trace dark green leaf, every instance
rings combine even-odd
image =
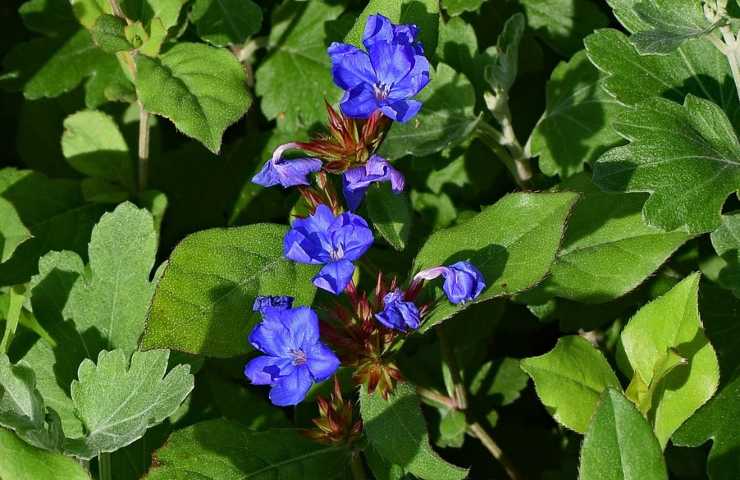
[[[404,250],[409,236],[412,220],[410,203],[405,193],[393,193],[388,182],[376,187],[372,187],[368,190],[366,200],[370,219],[383,238],[394,248],[399,251]]]
[[[491,58],[491,63],[486,66],[485,75],[486,80],[496,93],[509,91],[514,83],[518,74],[519,52],[519,46],[525,27],[525,20],[523,14],[516,14],[507,20],[500,35],[497,40],[497,45],[486,52]]]
[[[115,52],[130,50],[134,48],[126,37],[125,32],[126,22],[122,19],[112,15],[104,14],[97,19],[91,31],[91,33],[94,43],[104,51],[110,53],[117,53]]]
[[[574,53],[582,48],[582,38],[594,30],[608,25],[608,17],[590,0],[520,0],[527,16],[528,26],[532,28],[557,50],[566,55]]]
[[[740,212],[735,212],[730,214],[722,216],[721,226],[711,234],[711,241],[716,253],[722,257],[724,264],[719,274],[718,280],[720,284],[734,292],[736,296],[740,297]]]
[[[713,28],[705,16],[702,2],[698,0],[643,0],[633,6],[635,14],[651,28],[633,33],[630,40],[642,54],[664,54],[672,52],[688,39],[700,37],[710,32]]]
[[[262,8],[251,0],[196,0],[193,5],[191,18],[197,29],[199,36],[204,40],[217,46],[225,46],[231,44],[242,44],[251,36],[260,30],[262,19]]]
[[[717,353],[721,371],[720,378],[724,378],[740,367],[740,316],[740,299],[733,296],[726,290],[708,282],[704,282],[700,290],[700,309],[702,322],[706,330],[706,334]]]
[[[11,203],[0,197],[0,263],[4,262],[12,256],[18,246],[29,239],[33,236],[29,230],[24,226],[17,212]]]

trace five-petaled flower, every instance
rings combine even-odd
[[[353,261],[357,260],[369,249],[373,242],[373,234],[366,221],[358,215],[348,212],[335,216],[328,206],[320,204],[314,214],[304,219],[298,219],[293,222],[291,229],[284,238],[284,251],[287,258],[299,263],[310,264],[325,264],[313,280],[313,284],[336,295],[341,293],[351,280],[354,270]]]
[[[383,311],[375,314],[375,318],[383,325],[388,328],[402,331],[406,331],[410,329],[414,330],[419,327],[420,314],[418,308],[414,302],[406,301],[404,297],[404,293],[400,289],[396,289],[386,294],[383,298]]]
[[[253,183],[266,187],[270,187],[278,184],[285,188],[300,185],[309,185],[308,174],[320,171],[323,165],[322,161],[316,158],[305,157],[307,158],[283,159],[282,155],[286,150],[296,148],[298,145],[294,143],[287,143],[276,148],[271,159],[265,163],[263,167],[252,179]]]
[[[454,304],[458,304],[470,301],[478,297],[486,287],[485,281],[481,272],[471,263],[467,261],[460,261],[450,265],[431,268],[419,272],[414,278],[415,281],[426,280],[430,280],[442,276],[444,277],[443,289],[449,301]]]
[[[370,16],[367,21],[363,37],[363,43],[367,51],[363,51],[352,45],[334,42],[327,51],[331,58],[334,82],[346,92],[339,106],[346,115],[356,118],[367,118],[378,109],[394,121],[405,122],[416,116],[421,107],[421,102],[411,99],[416,95],[430,82],[430,65],[423,53],[423,47],[416,40],[418,29],[413,25],[395,25],[387,18],[379,14]]]
[[[268,385],[272,386],[269,396],[272,403],[279,406],[296,405],[302,401],[313,384],[327,379],[336,371],[340,363],[336,355],[319,340],[319,325],[316,313],[309,307],[279,309],[273,308],[263,311],[263,319],[252,331],[248,339],[256,349],[265,354],[252,359],[245,367],[244,374],[254,385]]]
[[[372,183],[379,182],[390,181],[392,190],[397,193],[401,192],[404,188],[405,182],[403,175],[387,161],[378,155],[374,155],[363,165],[352,168],[346,171],[343,176],[343,192],[349,208],[356,211],[363,199],[367,190]]]

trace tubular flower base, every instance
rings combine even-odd
[[[360,438],[362,431],[362,419],[355,420],[354,402],[343,398],[339,381],[335,375],[333,390],[328,400],[321,396],[316,397],[320,416],[312,420],[317,428],[303,432],[306,436],[320,443],[335,445],[350,445]]]

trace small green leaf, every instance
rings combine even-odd
[[[36,448],[19,439],[11,432],[0,428],[0,456],[3,460],[0,464],[0,478],[11,480],[91,480],[89,473],[74,459],[58,453],[53,453]]]
[[[213,420],[196,424],[173,433],[165,445],[154,454],[154,465],[146,476],[147,480],[195,479],[202,480],[230,480],[249,479],[260,480],[302,478],[308,479],[319,478],[333,479],[342,477],[349,460],[349,452],[342,447],[322,445],[307,438],[294,429],[280,429],[257,432],[248,429],[237,423],[225,420]]]
[[[421,249],[414,263],[414,271],[448,264],[461,260],[470,260],[482,272],[488,287],[476,301],[480,302],[501,296],[512,295],[532,287],[540,281],[548,272],[558,249],[564,232],[566,219],[578,197],[575,193],[539,194],[518,193],[505,196],[495,204],[486,208],[479,214],[460,225],[437,232],[430,237]],[[424,330],[450,317],[470,303],[453,307],[439,291],[437,304],[430,312],[422,328]]]
[[[81,458],[89,459],[103,452],[113,452],[142,437],[147,429],[163,421],[177,409],[193,388],[194,380],[188,365],[178,365],[167,373],[169,350],[160,350],[134,353],[130,360],[122,350],[102,351],[98,356],[97,365],[88,359],[82,362],[78,371],[78,380],[71,384],[71,397],[75,406],[75,412],[85,426],[84,438],[70,439],[65,444],[66,450]]]
[[[609,387],[621,390],[619,381],[601,352],[581,336],[566,336],[559,339],[553,350],[541,356],[526,358],[521,361],[521,368],[533,379],[538,396],[549,412],[559,423],[579,433],[584,433],[594,412],[597,408],[601,394]]]
[[[246,86],[245,73],[237,60],[229,51],[194,43],[179,43],[158,58],[152,58],[141,55],[137,56],[137,77],[136,86],[139,97],[145,109],[169,119],[185,134],[198,140],[216,154],[220,149],[222,135],[226,128],[243,116],[251,102]]]
[[[251,36],[259,31],[262,23],[262,8],[251,0],[196,0],[191,11],[191,18],[196,27],[200,38],[217,46],[226,46],[230,44],[242,44]]]
[[[125,30],[126,24],[124,20],[115,16],[106,14],[99,16],[90,32],[96,45],[106,52],[111,53],[115,53],[121,51],[131,50],[135,47],[130,44],[125,34]]]
[[[369,395],[363,386],[360,393],[360,410],[364,425],[364,430],[370,443],[380,455],[392,463],[399,465],[408,472],[423,480],[466,479],[467,470],[453,465],[445,461],[434,452],[429,444],[427,429],[414,387],[407,383],[399,383],[386,402],[378,392]]]
[[[556,50],[566,55],[574,53],[582,48],[582,38],[597,29],[608,26],[608,18],[596,4],[589,0],[520,0],[526,14],[528,26],[534,30]]]
[[[714,27],[709,22],[704,14],[703,3],[699,0],[643,0],[633,6],[635,14],[650,28],[633,33],[630,39],[641,54],[664,54],[672,52],[688,39],[700,37],[710,33]]]
[[[186,0],[121,0],[120,5],[126,16],[131,19],[141,21],[144,25],[148,25],[156,17],[160,18],[165,31],[175,26],[178,20],[182,6],[188,1]]]
[[[498,37],[496,47],[486,51],[491,54],[492,63],[486,66],[485,77],[494,92],[508,92],[511,88],[515,81],[518,73],[519,53],[519,46],[525,27],[525,17],[521,14],[515,14],[507,20],[500,35]]]
[[[330,59],[326,52],[327,43],[324,26],[325,22],[336,19],[342,12],[342,5],[332,5],[322,0],[315,0],[302,3],[291,1],[284,3],[274,11],[269,41],[272,52],[256,70],[256,94],[262,98],[260,106],[265,116],[270,120],[277,119],[279,125],[287,130],[296,130],[325,120],[326,110],[320,99],[324,98],[331,102],[339,98],[339,90],[334,86],[331,76]]]
[[[462,74],[457,72],[447,65],[439,62],[435,72],[431,72],[431,81],[417,98],[424,103],[420,112],[415,118],[404,124],[395,123],[389,131],[380,151],[385,158],[394,159],[407,155],[422,156],[429,155],[460,142],[469,136],[481,118],[475,115],[475,91],[469,80]]]
[[[534,129],[531,139],[531,148],[532,154],[539,157],[539,166],[546,175],[568,177],[583,170],[585,164],[593,161],[611,145],[616,144],[620,138],[609,125],[624,108],[602,89],[605,77],[589,61],[583,50],[577,53],[567,62],[560,63],[553,72],[547,85],[547,106],[543,117]]]
[[[719,368],[715,351],[704,335],[701,325],[698,308],[698,291],[700,274],[692,274],[674,287],[667,293],[641,308],[622,331],[621,342],[627,359],[635,375],[639,375],[642,382],[649,387],[654,381],[658,383],[654,390],[651,409],[649,415],[660,443],[664,447],[674,431],[715,393],[719,379]],[[687,364],[673,369],[661,378],[656,376],[660,374],[660,367],[671,350],[687,360]]]
[[[740,144],[731,123],[721,108],[711,102],[688,95],[683,106],[663,99],[653,99],[625,112],[614,127],[631,144],[610,150],[597,161],[594,168],[594,182],[607,191],[650,192],[650,197],[642,210],[648,223],[669,230],[681,228],[691,233],[701,233],[713,230],[721,224],[720,212],[728,195],[740,189]]]
[[[410,201],[404,192],[398,193],[392,192],[389,184],[385,183],[377,187],[370,188],[367,193],[366,202],[370,219],[385,240],[394,248],[400,251],[404,250],[410,233],[412,219]]]
[[[497,362],[489,361],[480,366],[472,380],[469,387],[470,393],[484,400],[489,400],[496,406],[504,406],[512,403],[520,397],[521,392],[527,386],[529,377],[520,367],[520,361],[514,358],[506,357]]]
[[[296,297],[296,305],[310,304],[316,291],[310,280],[317,271],[315,266],[301,265],[284,259],[282,241],[287,227],[268,224],[259,224],[239,228],[206,230],[188,236],[174,249],[152,301],[145,333],[142,339],[142,348],[168,348],[215,357],[228,357],[249,352],[252,348],[247,341],[248,334],[260,317],[251,310],[256,295],[290,295]]]
[[[111,14],[112,10],[111,5],[107,2],[103,0],[69,0],[71,4],[72,9],[80,24],[87,29],[91,29],[99,17],[104,14]]]
[[[465,12],[470,11],[476,11],[480,9],[481,5],[488,0],[442,0],[442,5],[449,15],[454,16],[459,15]]]
[[[65,130],[62,137],[62,151],[70,165],[78,171],[86,175],[114,182],[133,191],[135,187],[134,169],[127,144],[114,120],[104,112],[87,110],[78,112],[64,119],[64,126]]]
[[[721,285],[733,291],[736,296],[740,297],[740,212],[734,212],[724,216],[723,214],[720,227],[711,234],[710,238],[716,253],[722,257],[724,264],[720,270],[718,280]]]
[[[135,89],[131,81],[126,74],[122,66],[115,55],[108,55],[100,59],[96,65],[94,74],[89,77],[85,84],[85,106],[90,109],[94,109],[107,102],[113,101],[134,103],[136,99]]]
[[[34,372],[26,366],[11,364],[7,355],[0,353],[0,425],[20,432],[43,428],[45,417],[45,409],[43,399],[36,388]]]
[[[740,437],[737,420],[740,416],[740,370],[733,376],[719,392],[716,396],[700,409],[679,428],[672,438],[674,444],[684,446],[699,446],[711,440],[712,445],[707,462],[707,472],[711,480],[732,480],[736,478],[740,468],[740,461],[737,452],[740,447]]]
[[[63,35],[76,30],[80,27],[73,13],[70,2],[63,0],[29,0],[20,5],[18,12],[23,21],[23,23],[29,30],[50,36]]]
[[[579,480],[666,480],[668,476],[660,445],[655,437],[649,424],[636,409],[619,391],[609,388],[603,393],[599,406],[590,423],[583,442],[579,472]]]
[[[0,197],[0,263],[4,262],[11,257],[19,245],[33,237],[31,233],[23,224],[16,210],[10,202]]]

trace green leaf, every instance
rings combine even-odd
[[[200,44],[182,42],[157,58],[150,58],[143,55],[137,56],[137,75],[136,86],[139,98],[145,109],[169,119],[185,134],[198,140],[215,153],[219,151],[223,133],[227,127],[242,117],[252,102],[247,92],[245,75],[241,65],[229,51]]]
[[[36,99],[44,97],[56,97],[77,87],[83,79],[94,72],[97,64],[108,55],[93,44],[90,34],[87,30],[80,30],[70,36],[54,38],[39,38],[15,45],[4,59],[3,64],[8,75],[15,79],[18,87],[27,99]]]
[[[85,83],[85,105],[87,108],[94,109],[107,102],[114,101],[134,103],[136,99],[135,89],[132,83],[127,76],[115,55],[108,55],[100,59],[96,65],[94,72]]]
[[[668,476],[660,445],[654,435],[650,426],[630,401],[619,392],[610,388],[603,393],[599,406],[590,423],[583,442],[579,472],[579,478],[583,480],[601,479],[606,480],[667,480]]]
[[[15,430],[20,434],[25,431],[43,428],[45,420],[45,409],[43,399],[35,386],[35,377],[33,371],[26,366],[11,364],[7,355],[0,353],[0,425]]]
[[[511,88],[515,81],[518,73],[519,53],[519,46],[525,27],[525,20],[523,14],[515,14],[507,20],[500,35],[498,37],[496,47],[487,49],[486,53],[491,57],[492,63],[486,66],[485,75],[486,80],[489,84],[495,93],[504,92],[508,92]]]
[[[23,21],[23,23],[29,30],[49,36],[63,35],[78,29],[79,25],[75,17],[70,4],[69,0],[29,0],[24,3],[18,8],[18,12]]]
[[[682,103],[688,93],[712,101],[721,107],[735,122],[740,114],[740,108],[734,83],[725,81],[731,74],[726,58],[710,43],[701,39],[689,40],[676,51],[664,56],[652,55],[641,56],[623,33],[613,29],[604,29],[596,32],[585,39],[586,51],[593,64],[608,75],[603,84],[603,88],[618,101],[629,106],[642,102],[651,97],[661,96]]]
[[[386,402],[378,392],[369,395],[363,386],[360,392],[360,411],[363,421],[365,433],[369,442],[380,455],[392,463],[400,466],[408,472],[423,480],[441,480],[466,478],[468,471],[445,461],[434,452],[429,444],[427,429],[420,407],[414,386],[407,383],[399,383]]]
[[[532,155],[539,156],[539,166],[546,175],[568,177],[583,170],[585,164],[593,161],[611,145],[615,145],[620,138],[609,125],[624,108],[602,89],[605,76],[592,66],[583,50],[577,53],[567,62],[560,63],[553,72],[547,85],[547,105],[544,115],[535,128],[530,139]]]
[[[476,301],[485,301],[496,297],[515,294],[534,286],[547,274],[558,250],[565,227],[565,221],[578,196],[572,193],[543,193],[537,194],[517,193],[505,196],[496,203],[462,224],[433,234],[423,246],[414,263],[414,271],[468,259],[481,270],[488,286]],[[422,328],[424,330],[450,317],[470,303],[454,307],[438,292],[439,302],[430,312]]]
[[[506,357],[497,362],[489,361],[480,366],[471,381],[469,389],[471,394],[491,401],[497,406],[504,406],[512,403],[520,397],[521,392],[528,385],[528,376],[520,367],[520,361],[514,358]]]
[[[672,52],[688,39],[700,37],[710,33],[714,27],[709,22],[704,14],[703,3],[699,0],[643,0],[632,7],[635,13],[645,24],[649,25],[649,29],[638,31],[631,36],[630,40],[641,54],[664,54]]]
[[[131,191],[135,189],[134,169],[127,144],[114,120],[103,112],[87,110],[75,113],[64,120],[64,132],[62,138],[62,151],[70,165],[78,171],[86,175],[115,182]]]
[[[9,431],[0,428],[0,456],[3,460],[0,464],[0,478],[11,480],[55,480],[59,479],[72,480],[91,480],[89,473],[74,459],[63,455],[42,450],[29,445]]]
[[[412,218],[410,202],[405,193],[395,193],[391,191],[390,184],[386,183],[369,189],[366,198],[366,204],[370,219],[381,235],[393,248],[400,251],[404,250],[410,233]]]
[[[394,122],[379,152],[386,158],[395,159],[407,155],[422,156],[429,155],[461,142],[471,134],[481,118],[475,115],[475,91],[469,80],[462,74],[457,72],[446,64],[439,63],[435,72],[431,72],[431,81],[417,98],[424,103],[419,114],[414,119],[404,124]]]
[[[268,224],[259,224],[239,228],[206,230],[187,236],[175,249],[171,256],[155,292],[142,342],[143,349],[167,348],[214,357],[229,357],[252,351],[247,341],[247,335],[259,320],[259,315],[251,311],[256,295],[290,295],[295,297],[297,305],[310,304],[316,291],[310,280],[318,269],[314,266],[302,265],[284,259],[282,240],[287,231],[286,227]]]
[[[169,29],[176,25],[182,7],[188,0],[122,0],[120,3],[122,9],[127,17],[132,19],[141,21],[144,25],[149,25],[154,18],[159,18],[165,30]]]
[[[224,420],[213,420],[196,424],[173,433],[165,445],[154,454],[154,465],[146,476],[147,480],[191,479],[196,480],[238,480],[247,478],[257,480],[301,478],[323,478],[328,479],[343,478],[349,459],[349,452],[341,447],[322,445],[310,440],[293,429],[280,429],[257,432],[248,429],[237,423]]]
[[[12,204],[6,200],[0,197],[0,263],[4,262],[11,257],[19,245],[33,237],[31,233],[23,224],[16,210]]]
[[[134,353],[129,362],[124,350],[102,351],[98,356],[97,365],[87,358],[78,369],[78,380],[71,384],[71,396],[75,406],[75,412],[85,425],[85,437],[77,439],[69,439],[64,448],[78,457],[89,459],[103,452],[113,452],[131,443],[144,435],[146,429],[160,423],[177,409],[193,388],[194,380],[188,365],[178,365],[167,373],[169,350],[160,350]]]
[[[134,47],[127,39],[125,33],[126,24],[124,20],[115,16],[106,14],[99,16],[91,30],[91,33],[94,43],[104,51],[108,53],[114,53],[133,49]]]
[[[326,112],[324,106],[320,100],[325,97],[330,103],[337,99],[339,90],[334,87],[331,76],[330,59],[326,52],[327,43],[324,27],[325,22],[336,19],[342,12],[342,5],[331,5],[322,0],[315,0],[310,2],[300,3],[294,1],[286,2],[276,9],[273,16],[269,42],[272,52],[257,69],[255,90],[258,96],[262,97],[261,110],[269,120],[277,119],[280,127],[289,130],[294,130],[324,121]]]
[[[597,161],[594,168],[594,182],[607,191],[650,192],[650,196],[643,209],[643,214],[649,224],[668,230],[681,228],[691,233],[700,233],[713,230],[721,224],[720,212],[728,195],[740,189],[740,144],[731,123],[720,107],[708,101],[688,95],[683,106],[661,99],[653,99],[625,112],[614,126],[618,133],[630,141],[629,145],[610,150]]]
[[[705,405],[682,425],[672,438],[674,444],[685,446],[699,446],[708,441],[712,440],[712,445],[707,462],[707,472],[711,480],[731,480],[735,478],[740,470],[740,462],[737,452],[740,447],[740,435],[738,435],[737,420],[740,416],[740,371],[738,371],[709,403]]]
[[[548,277],[542,284],[542,289],[554,296],[587,303],[603,303],[621,297],[634,289],[653,273],[690,237],[682,232],[664,232],[657,228],[646,225],[640,213],[645,200],[645,194],[618,194],[604,193],[594,186],[587,174],[580,174],[559,185],[561,190],[577,192],[582,195],[570,218],[562,247]]]
[[[521,359],[521,368],[533,379],[538,396],[547,409],[557,422],[579,433],[585,433],[592,416],[596,410],[602,393],[609,387],[621,390],[619,381],[601,352],[581,336],[566,336],[559,339],[553,350],[541,356]]]
[[[392,22],[397,24],[400,22],[402,6],[406,0],[370,0],[357,19],[351,30],[344,39],[345,43],[353,44],[358,47],[362,47],[362,38],[367,20],[370,15],[381,14],[389,18]]]
[[[110,4],[103,0],[69,0],[71,4],[72,9],[80,24],[87,29],[91,29],[99,17],[104,14],[112,14],[112,8]]]
[[[733,291],[736,296],[740,297],[740,212],[732,212],[734,213],[722,216],[720,227],[712,233],[710,237],[713,246],[717,254],[723,258],[724,264],[719,274],[718,280],[721,285]]]
[[[740,368],[740,324],[737,320],[740,316],[740,299],[729,294],[725,289],[708,282],[704,282],[700,290],[700,309],[702,322],[706,330],[706,334],[717,353],[721,373],[720,377],[723,378]]]
[[[459,15],[467,11],[475,11],[479,10],[482,4],[488,0],[442,0],[442,5],[449,15],[454,16]]]
[[[582,38],[597,29],[608,25],[608,19],[598,6],[589,0],[521,0],[528,22],[528,26],[534,30],[548,42],[554,48],[565,55],[574,53],[582,48]]]
[[[631,367],[644,385],[650,386],[653,381],[660,382],[656,387],[649,416],[661,445],[665,446],[674,431],[715,393],[719,379],[719,368],[715,351],[704,335],[698,311],[698,291],[700,275],[696,273],[686,278],[662,296],[641,308],[629,322],[622,332],[621,341],[627,359]],[[660,365],[671,351],[685,359],[688,363],[672,370],[661,378],[655,378]]]
[[[191,19],[195,25],[200,38],[217,46],[226,46],[230,44],[242,44],[251,36],[259,31],[262,23],[262,8],[251,0],[196,0],[191,11]]]

